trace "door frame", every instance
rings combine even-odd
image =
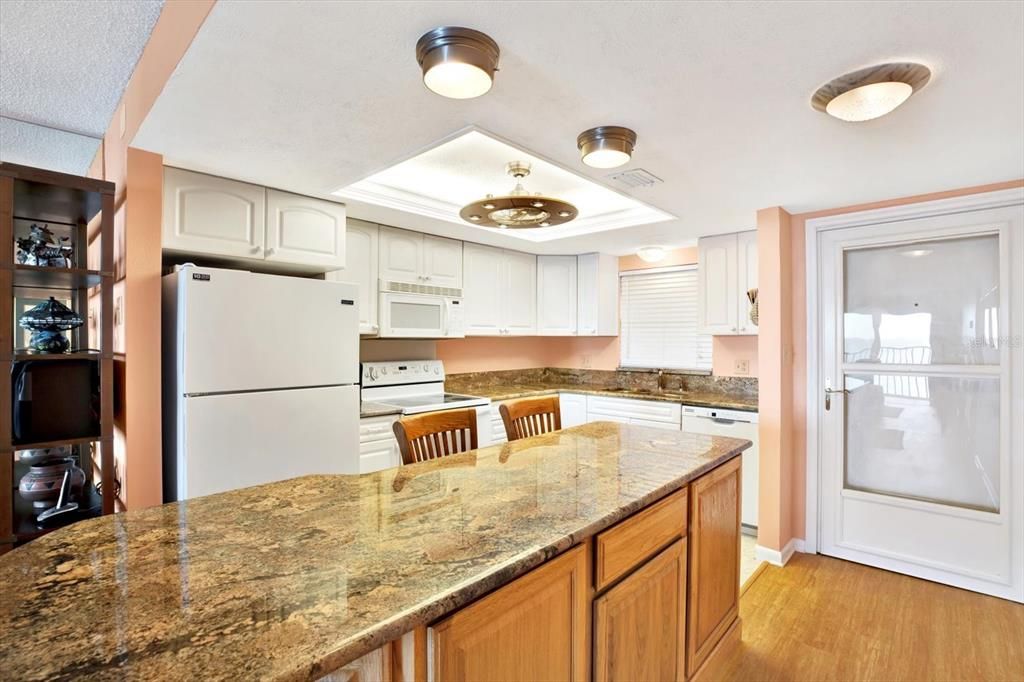
[[[1024,187],[1013,188],[847,213],[807,220],[805,224],[806,349],[805,356],[805,387],[806,413],[805,436],[806,451],[805,470],[805,536],[803,551],[814,554],[819,551],[821,523],[820,512],[820,480],[821,436],[818,426],[822,410],[819,398],[823,370],[817,349],[821,337],[818,288],[821,263],[819,237],[829,230],[866,226],[939,216],[1024,205]],[[1011,285],[1018,291],[1024,290],[1024,239],[1019,238],[1010,255]],[[1012,303],[1010,337],[1024,338],[1024,295]],[[1011,363],[1010,375],[1018,393],[1024,385],[1024,362]],[[1023,430],[1019,424],[1011,437],[1011,452],[1024,446]],[[1017,507],[1014,522],[1024,529],[1024,500],[1013,500]],[[1024,491],[1024,466],[1013,473],[1018,484],[1016,490]]]

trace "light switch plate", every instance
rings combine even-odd
[[[740,375],[749,375],[749,360],[742,359],[735,361],[734,370],[735,374]]]

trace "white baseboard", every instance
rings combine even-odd
[[[784,566],[792,556],[794,552],[802,552],[804,548],[804,540],[793,538],[785,545],[781,551],[771,549],[760,545],[756,545],[755,550],[755,555],[757,559],[764,561],[776,566]]]

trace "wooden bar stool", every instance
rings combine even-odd
[[[394,422],[393,430],[399,445],[403,465],[407,465],[430,460],[478,448],[477,418],[475,409],[470,408],[434,412],[405,417]]]
[[[559,396],[555,395],[532,398],[526,398],[504,402],[500,404],[499,409],[505,428],[508,440],[512,441],[561,429]]]

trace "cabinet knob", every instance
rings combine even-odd
[[[253,246],[250,250],[251,253],[256,254],[260,253],[262,251],[262,247],[260,246]]]
[[[269,248],[267,249],[266,250],[266,256],[270,256],[274,254],[276,250],[275,248]]]

